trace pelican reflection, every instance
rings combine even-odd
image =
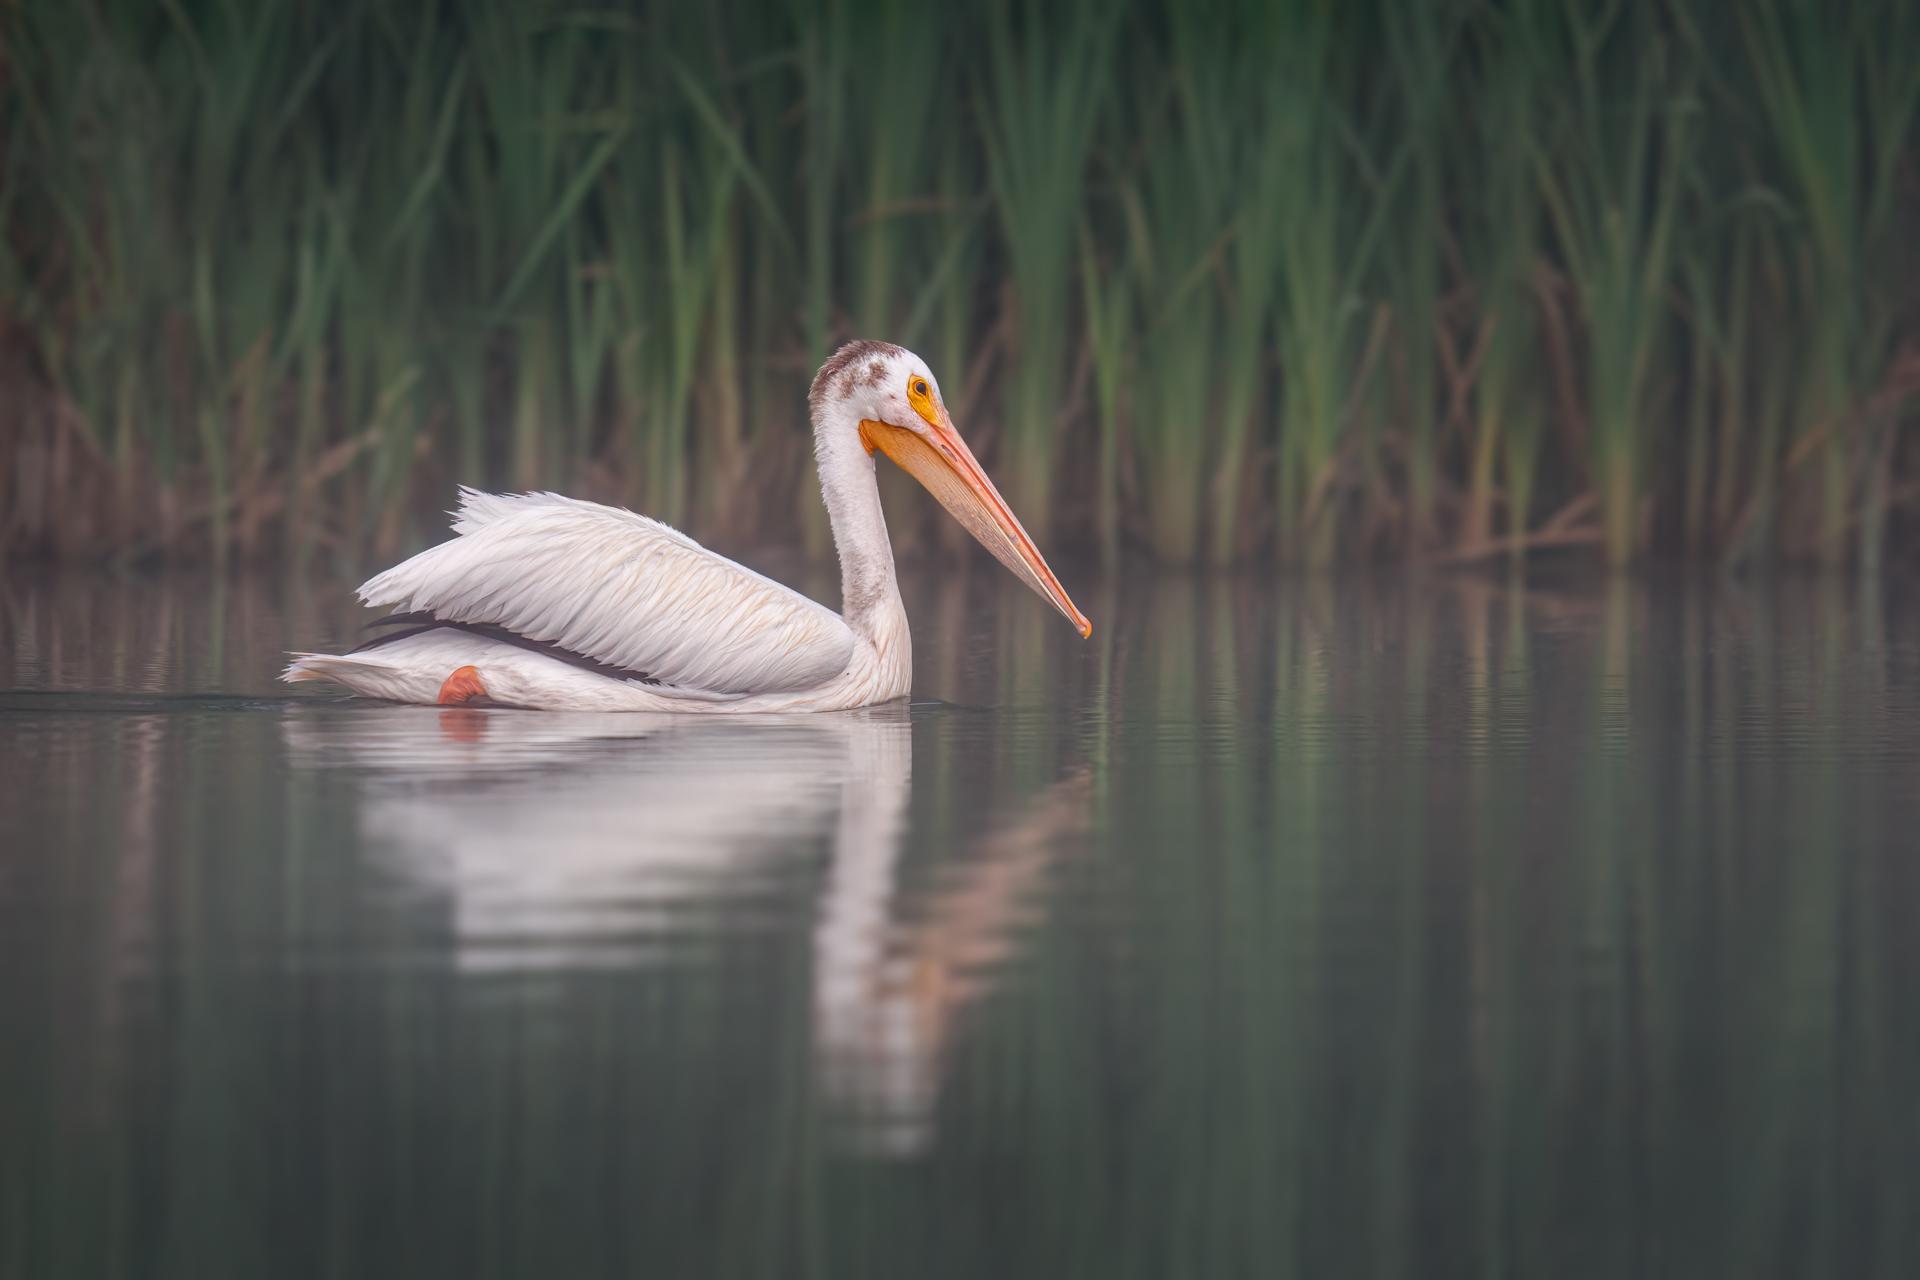
[[[679,942],[761,922],[776,926],[796,890],[816,903],[810,932],[813,1053],[823,1098],[869,1150],[910,1154],[927,1143],[942,1070],[960,1013],[985,990],[1012,947],[1049,868],[1085,825],[1089,800],[1085,775],[1071,775],[1041,793],[1012,821],[991,829],[940,875],[908,892],[899,876],[912,774],[912,724],[907,707],[897,704],[841,714],[759,718],[646,716],[629,713],[530,714],[491,710],[357,707],[349,714],[301,710],[284,721],[294,767],[350,770],[360,781],[360,837],[403,899],[428,900],[447,912],[455,961],[462,970],[529,972],[632,966],[670,958]]]

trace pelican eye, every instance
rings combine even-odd
[[[924,380],[916,379],[913,384],[912,389],[915,394],[921,396],[926,396],[929,392],[928,385]]]

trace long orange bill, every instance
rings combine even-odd
[[[859,429],[869,452],[877,448],[915,477],[963,527],[1005,566],[1073,623],[1083,638],[1091,635],[1092,623],[1078,610],[1016,517],[941,408],[938,419],[924,433],[863,419]]]

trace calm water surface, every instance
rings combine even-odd
[[[0,1275],[233,1276],[1911,1276],[1920,1272],[1920,618],[1902,595],[1823,583],[1510,587],[1482,580],[1284,582],[1127,576],[1075,592],[1099,626],[1086,644],[1012,582],[919,573],[908,591],[918,657],[914,703],[840,716],[729,721],[414,708],[296,695],[272,681],[284,650],[351,636],[361,617],[342,583],[30,576],[0,581]]]

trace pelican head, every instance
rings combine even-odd
[[[1091,634],[1092,622],[1074,605],[1043,556],[955,428],[932,372],[920,357],[901,347],[876,341],[855,340],[838,349],[817,372],[809,396],[817,432],[854,432],[868,456],[880,451],[921,483],[965,529],[1005,566],[1069,620],[1084,638]],[[820,441],[822,448],[845,443]]]

